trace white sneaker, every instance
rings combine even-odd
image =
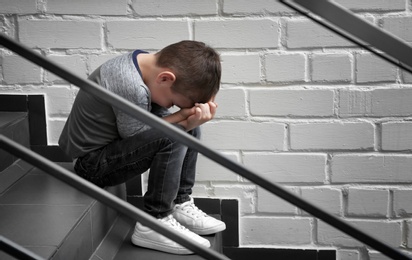
[[[187,249],[179,244],[168,238],[147,227],[140,224],[141,223],[136,223],[135,229],[131,239],[133,244],[143,247],[165,252],[175,254],[192,254],[193,252]],[[162,219],[159,219],[159,221],[175,230],[177,232],[187,237],[187,238],[204,246],[209,247],[211,246],[209,240],[203,238],[187,229],[181,225],[174,219],[172,215],[170,215]]]
[[[191,200],[184,203],[175,205],[175,209],[173,215],[176,220],[183,225],[193,232],[200,235],[207,235],[216,233],[222,231],[226,229],[225,223],[210,216],[209,216],[201,210],[195,206],[194,202],[192,197]]]

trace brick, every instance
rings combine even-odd
[[[341,211],[341,194],[340,190],[336,190],[328,188],[320,187],[314,188],[301,188],[301,194],[302,198],[308,202],[316,206],[330,214],[340,215]],[[305,212],[304,212],[304,214],[310,214]]]
[[[263,89],[259,90],[250,90],[249,94],[250,98],[250,113],[254,116],[289,116],[293,117],[312,116],[317,116],[321,117],[334,115],[334,94],[333,90],[307,90],[299,89],[295,90],[273,89]],[[316,103],[312,101],[316,99]]]
[[[351,149],[366,150],[371,150],[374,146],[374,128],[372,124],[366,123],[357,123],[359,122],[352,123],[343,122],[339,123],[318,123],[296,124],[290,124],[290,145],[292,150],[311,149],[322,149],[345,150]]]
[[[241,221],[242,228],[240,230],[241,234],[240,236],[242,245],[246,246],[251,245],[271,245],[269,246],[278,245],[306,245],[311,244],[311,219],[305,218],[294,218],[294,219],[283,217],[244,217]]]
[[[64,21],[42,20],[19,20],[19,37],[21,42],[26,45],[33,48],[92,48],[101,49],[102,33],[102,22],[86,21]]]
[[[372,54],[358,54],[356,57],[356,83],[381,82],[395,82],[397,75],[397,68],[393,65],[386,61]]]
[[[204,143],[213,149],[228,149],[251,150],[283,150],[285,124],[274,123],[242,122],[231,121],[229,122],[209,122],[203,125],[203,139]]]
[[[411,178],[410,175],[410,170],[412,167],[412,157],[404,155],[384,155],[380,154],[362,155],[355,155],[346,154],[344,155],[336,155],[332,157],[331,166],[332,175],[331,180],[332,183],[410,183]]]
[[[168,45],[182,40],[189,39],[189,32],[188,23],[185,21],[107,21],[107,27],[108,43],[115,48],[120,49],[128,49],[132,50],[137,49],[143,49],[158,50]]]
[[[337,252],[337,260],[359,260],[359,252],[355,250],[338,249]]]
[[[1,0],[0,3],[0,13],[5,14],[22,14],[37,13],[36,1],[18,0]]]
[[[412,102],[410,102],[412,98],[412,88],[403,88],[401,89],[377,89],[373,91],[372,96],[373,115],[382,117],[389,116],[412,116]]]
[[[215,1],[207,1],[185,0],[176,0],[172,1],[164,0],[153,1],[149,2],[144,0],[132,0],[131,6],[136,14],[140,16],[165,16],[180,15],[184,16],[191,15],[217,15],[217,5]]]
[[[412,247],[412,232],[407,232],[407,247],[410,248]],[[411,221],[407,221],[407,226],[408,230],[412,230],[412,223]]]
[[[100,15],[127,15],[127,0],[90,0],[86,1],[78,0],[71,1],[59,0],[47,0],[47,13],[62,14],[71,14]]]
[[[51,145],[58,145],[58,141],[66,121],[65,120],[49,119],[47,122],[47,126],[48,126],[47,130],[48,144]]]
[[[122,54],[102,54],[100,55],[92,55],[89,57],[90,71],[91,72],[92,72],[100,66],[107,61],[120,55]]]
[[[246,117],[246,102],[245,91],[242,89],[221,89],[216,97],[215,101],[217,102],[218,108],[216,114],[216,118],[225,117]]]
[[[411,216],[412,212],[412,206],[410,202],[411,202],[412,198],[412,190],[394,190],[393,193],[393,209],[397,217],[402,217]]]
[[[68,87],[62,87],[50,86],[40,90],[41,92],[46,94],[46,106],[49,116],[68,116],[71,110],[75,98],[75,94],[74,94],[77,90],[77,88],[72,89]]]
[[[388,200],[389,192],[385,190],[366,190],[351,188],[348,192],[348,214],[352,216],[383,217],[387,216],[388,204]]]
[[[274,82],[301,82],[305,81],[305,74],[306,62],[305,55],[299,54],[283,54],[279,55],[267,55],[265,64],[266,68],[266,77],[267,81]]]
[[[239,180],[239,178],[237,174],[215,162],[206,157],[202,155],[199,155],[198,158],[196,178],[196,181],[211,181],[215,182],[222,181],[230,181],[235,182]],[[238,154],[230,153],[223,153],[223,155],[231,160],[239,163],[239,158]]]
[[[384,18],[383,19],[383,29],[396,36],[397,36],[407,42],[411,43],[412,41],[412,17],[386,17]]]
[[[36,83],[41,83],[41,68],[33,63],[19,56],[15,55],[10,55],[8,56],[4,56],[3,61],[3,66],[4,81],[8,84],[15,84]]]
[[[379,252],[370,251],[368,252],[369,256],[369,260],[387,260],[394,259],[389,257],[388,257]]]
[[[399,151],[412,149],[412,122],[391,122],[387,123],[382,123],[382,150]]]
[[[253,1],[243,0],[225,0],[223,3],[223,13],[228,14],[240,15],[261,14],[265,14],[270,13],[277,14],[281,13],[282,14],[293,13],[294,11],[282,4],[276,1],[268,0],[257,0]]]
[[[338,115],[342,117],[353,116],[369,116],[373,115],[372,109],[375,108],[372,104],[372,91],[362,90],[339,90],[339,98]]]
[[[257,206],[257,211],[265,213],[284,214],[296,214],[297,207],[281,198],[275,195],[260,187],[258,187]],[[281,187],[288,191],[296,196],[299,196],[297,188],[289,187]]]
[[[86,62],[85,62],[83,57],[79,55],[63,56],[52,55],[47,57],[54,62],[60,65],[64,68],[77,75],[83,78],[86,78]],[[52,82],[67,82],[54,74],[48,71],[46,71],[46,73],[47,81]]]
[[[380,221],[372,220],[364,221],[346,220],[350,226],[351,224],[356,228],[376,238],[390,246],[397,247],[401,245],[401,230],[400,223],[394,222]],[[317,236],[319,245],[333,246],[342,247],[356,247],[363,246],[364,244],[346,234],[341,231],[336,229],[329,225],[324,223],[323,221],[318,221],[318,232]]]
[[[240,214],[249,214],[255,212],[255,203],[256,189],[255,185],[230,185],[213,185],[213,195],[219,198],[235,198],[239,199],[240,204],[239,206]]]
[[[194,40],[203,41],[209,43],[212,47],[219,48],[278,48],[278,39],[279,35],[278,30],[278,23],[279,22],[267,19],[263,19],[259,20],[239,20],[217,21],[195,21],[194,26],[195,35]]]
[[[286,46],[291,49],[300,48],[314,48],[337,47],[351,47],[355,45],[332,32],[317,24],[307,19],[292,19],[287,21],[286,28],[286,35],[288,36],[286,39]],[[306,37],[301,37],[304,35]]]
[[[346,8],[351,9],[354,11],[380,11],[384,12],[393,11],[400,11],[405,10],[405,1],[403,0],[382,0],[378,1],[374,0],[364,0],[360,1],[356,0],[336,0],[334,1]]]
[[[273,154],[251,153],[245,153],[243,160],[245,166],[253,170],[261,176],[274,183],[323,183],[325,179],[326,155],[313,153],[312,154],[296,153],[277,153]]]
[[[254,54],[252,55],[221,55],[222,67],[222,77],[221,81],[224,83],[260,83],[260,62],[259,55]]]
[[[311,77],[312,81],[319,82],[352,82],[352,65],[350,59],[348,55],[336,54],[316,54],[312,56],[312,73]]]

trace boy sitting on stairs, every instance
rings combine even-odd
[[[178,232],[205,246],[210,247],[209,241],[199,236],[219,232],[226,228],[225,223],[207,215],[195,206],[191,194],[195,179],[197,152],[167,137],[162,133],[121,111],[95,96],[80,90],[77,95],[73,107],[59,139],[59,146],[73,158],[75,173],[101,187],[120,184],[150,169],[147,192],[144,196],[145,211]],[[139,50],[111,59],[94,71],[88,79],[160,117],[196,138],[200,138],[199,126],[213,118],[218,105],[213,101],[220,87],[221,69],[220,58],[216,51],[203,43],[194,41],[182,41],[170,45],[156,53],[149,53]],[[131,241],[136,245],[176,254],[191,254],[189,250],[137,222]],[[173,114],[167,109],[175,105],[181,109]]]

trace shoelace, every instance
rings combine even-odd
[[[177,221],[173,216],[169,215],[169,216],[162,219],[161,218],[161,222],[166,223],[164,224],[168,225],[174,229],[180,232],[188,231],[189,230],[178,222]]]
[[[195,205],[195,204],[191,202],[193,201],[189,201],[184,203],[183,204],[178,206],[179,207],[184,211],[186,211],[186,213],[191,214],[191,215],[197,217],[195,218],[199,218],[206,217],[208,215],[205,213],[196,206]]]

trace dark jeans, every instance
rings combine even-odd
[[[75,166],[75,170],[78,175],[88,180],[101,187],[117,185],[145,172],[150,168],[147,191],[144,197],[145,211],[154,217],[161,218],[167,216],[172,212],[175,203],[182,203],[189,200],[195,180],[195,173],[197,157],[197,152],[167,137],[162,133],[154,128],[125,139],[115,141],[98,150],[93,151],[77,160]],[[200,138],[200,128],[196,128],[188,133],[197,138]]]

